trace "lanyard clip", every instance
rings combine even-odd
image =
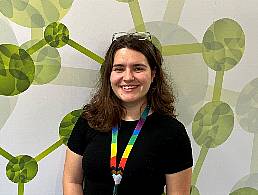
[[[120,184],[122,177],[122,175],[120,174],[116,174],[118,175],[114,174],[112,175],[114,180],[115,184],[116,185]]]
[[[113,191],[113,195],[117,195],[117,189],[118,185],[117,183],[114,187]]]

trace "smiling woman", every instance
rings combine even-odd
[[[64,195],[137,195],[143,194],[154,195],[162,195],[165,184],[167,195],[190,195],[191,168],[193,163],[191,145],[184,126],[175,118],[174,99],[171,87],[167,83],[162,67],[162,57],[160,52],[151,41],[149,33],[122,33],[121,37],[117,32],[113,37],[112,43],[106,54],[97,91],[89,103],[85,105],[83,114],[77,122],[69,139],[64,172]]]
[[[114,59],[112,71],[110,76],[110,80],[112,89],[115,94],[122,102],[121,102],[124,107],[132,107],[142,105],[147,105],[147,97],[146,95],[149,89],[155,75],[155,69],[151,71],[148,61],[145,56],[141,53],[137,51],[130,49],[126,48],[122,48],[117,50],[115,54]]]

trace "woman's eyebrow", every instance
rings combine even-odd
[[[113,67],[123,67],[125,65],[121,64],[113,64]]]
[[[147,65],[145,64],[137,64],[139,63],[132,65],[134,66],[140,66],[147,67]]]
[[[147,67],[147,65],[145,64],[140,63],[136,63],[131,65],[134,67]],[[113,67],[123,67],[126,65],[122,64],[113,64]]]

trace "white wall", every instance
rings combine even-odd
[[[13,110],[6,107],[0,107],[0,118],[3,124],[0,128],[0,147],[7,151],[14,156],[24,154],[34,157],[47,148],[59,139],[58,132],[59,125],[63,117],[73,110],[79,108],[90,99],[91,88],[65,85],[60,81],[58,85],[54,82],[43,85],[33,85],[27,90],[18,96],[6,98],[0,95],[0,103],[5,101],[5,105],[12,101]],[[244,31],[246,38],[246,46],[244,54],[239,64],[231,70],[225,73],[223,84],[223,91],[227,90],[232,93],[221,94],[234,111],[235,106],[234,102],[243,88],[252,80],[258,77],[258,45],[258,30],[257,26],[258,16],[257,1],[253,0],[238,1],[234,0],[181,0],[139,0],[144,21],[152,24],[156,21],[161,21],[155,25],[161,25],[166,8],[169,2],[184,2],[178,24],[191,34],[198,42],[202,42],[203,35],[209,26],[215,21],[222,18],[230,18],[238,22]],[[112,33],[120,31],[128,31],[134,27],[128,3],[123,3],[112,0],[88,0],[86,1],[75,1],[66,16],[61,20],[69,29],[71,38],[102,57],[111,41]],[[197,185],[201,195],[220,195],[229,194],[237,184],[244,186],[249,186],[257,180],[252,179],[248,182],[239,182],[243,177],[250,174],[250,168],[253,145],[254,134],[244,131],[236,119],[232,134],[225,143],[214,149],[210,149],[202,167],[198,180]],[[39,170],[35,178],[26,185],[24,195],[62,195],[62,189],[61,184],[65,146],[61,146],[39,162]],[[62,61],[62,67],[70,67],[95,70],[99,70],[99,64],[68,46],[59,49]],[[0,38],[1,42],[15,43],[15,38],[20,45],[31,39],[30,29],[18,25],[2,16],[0,20],[7,20],[14,35],[9,34],[10,40]],[[17,194],[17,184],[12,183],[5,175],[5,171],[8,161],[0,155],[0,195],[10,195]],[[191,123],[187,124],[188,132],[192,140],[195,162],[197,161],[200,149],[191,135]],[[207,84],[214,86],[215,71],[207,69]],[[192,117],[204,102],[212,100],[209,91],[202,100],[200,105],[192,112]],[[187,117],[183,111],[179,110],[180,117],[183,121]],[[201,60],[201,54],[189,54]],[[258,190],[258,183],[251,185]],[[194,81],[188,79],[186,83],[190,84]],[[180,86],[184,83],[176,83],[176,86]],[[11,113],[7,116],[3,115],[7,112]],[[254,101],[258,102],[257,96]],[[0,27],[0,36],[2,31]]]

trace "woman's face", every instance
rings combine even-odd
[[[126,105],[141,104],[147,102],[147,93],[149,89],[155,75],[155,71],[152,71],[146,57],[140,52],[127,48],[123,48],[116,51],[113,62],[113,65],[110,77],[111,86],[113,91],[118,98]]]

